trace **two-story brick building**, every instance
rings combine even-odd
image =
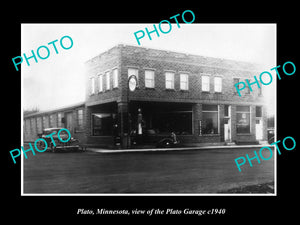
[[[86,101],[79,106],[80,114],[76,108],[72,126],[70,127],[71,119],[64,119],[65,124],[60,125],[69,127],[72,133],[84,143],[99,146],[114,146],[116,136],[121,138],[121,144],[124,149],[131,143],[128,139],[128,131],[142,134],[144,141],[149,141],[149,137],[166,135],[175,132],[182,143],[217,142],[250,142],[267,140],[267,118],[262,91],[256,86],[252,86],[254,92],[246,91],[242,97],[238,96],[234,84],[245,79],[251,79],[260,72],[255,66],[249,63],[235,61],[146,48],[124,45],[118,45],[86,62]],[[131,74],[136,76],[138,85],[135,91],[128,91],[128,78]],[[25,127],[29,119],[36,120],[38,116],[42,117],[44,113],[36,113],[24,117]],[[78,115],[80,115],[80,132],[75,133],[78,126]],[[52,116],[56,117],[60,111],[54,111]]]

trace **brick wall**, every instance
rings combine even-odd
[[[238,96],[234,87],[234,83],[233,78],[238,77],[243,81],[247,78],[251,78],[258,73],[255,67],[251,64],[241,62],[189,55],[179,53],[128,46],[123,46],[122,49],[121,69],[122,85],[126,86],[128,76],[127,72],[130,67],[139,69],[139,88],[133,93],[131,93],[131,98],[135,100],[144,100],[169,101],[172,99],[173,101],[206,102],[212,101],[217,102],[229,101],[232,102],[260,102],[264,99],[258,95],[259,93],[256,86],[252,86],[254,90],[250,95],[243,92],[242,97]],[[155,70],[155,89],[145,88],[145,70],[150,69]],[[165,85],[165,72],[170,71],[175,73],[175,86],[174,90],[166,90]],[[189,77],[189,91],[180,90],[180,73],[187,73]],[[202,83],[201,74],[210,75],[210,93],[202,92],[201,87]],[[214,93],[214,76],[222,77],[222,93]]]

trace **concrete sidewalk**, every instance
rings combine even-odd
[[[100,153],[116,153],[135,152],[149,152],[168,151],[175,151],[194,150],[206,150],[225,149],[231,149],[250,148],[254,148],[271,147],[275,147],[268,144],[266,145],[255,144],[257,145],[223,145],[203,146],[188,147],[160,148],[151,148],[141,149],[137,148],[133,149],[109,149],[99,148],[87,147],[86,150],[87,151],[95,152]]]

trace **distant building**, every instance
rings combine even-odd
[[[243,97],[239,97],[234,86],[237,82],[247,79],[253,82],[253,76],[260,72],[253,64],[235,61],[146,48],[124,45],[118,45],[86,62],[86,101],[77,105],[46,112],[39,112],[24,116],[24,141],[34,141],[35,136],[45,127],[65,127],[69,129],[74,137],[79,138],[82,143],[97,146],[115,146],[117,136],[121,146],[125,148],[132,143],[128,140],[128,131],[132,134],[141,132],[145,142],[151,142],[151,137],[162,137],[174,132],[182,143],[217,142],[250,142],[267,140],[267,121],[266,110],[261,89],[253,85],[254,92],[244,91]],[[138,83],[136,90],[132,92],[128,90],[128,78],[132,75],[136,75]]]

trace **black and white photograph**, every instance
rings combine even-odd
[[[276,166],[270,144],[275,141],[276,89],[276,79],[260,73],[271,70],[276,64],[276,24],[179,24],[166,22],[160,26],[149,24],[22,24],[22,49],[24,61],[21,65],[22,71],[23,143],[24,149],[36,148],[44,152],[34,155],[29,151],[23,161],[22,191],[24,195],[45,194],[66,194],[125,195],[129,194],[154,195],[220,195],[225,194],[276,195]],[[70,141],[64,142],[59,141],[69,137]],[[270,148],[260,150],[264,145]],[[60,137],[65,132],[66,138]],[[168,34],[161,33],[169,30]]]
[[[154,220],[190,224],[190,222],[216,224],[216,219],[222,223],[265,222],[272,223],[280,219],[291,221],[297,216],[298,208],[296,203],[297,189],[298,155],[296,143],[298,130],[297,103],[297,48],[296,5],[286,2],[265,5],[253,2],[236,4],[213,2],[193,7],[175,3],[168,4],[115,2],[113,7],[101,2],[69,2],[35,4],[27,2],[27,6],[14,2],[15,6],[7,4],[2,35],[4,50],[2,64],[5,68],[2,85],[3,140],[2,163],[5,178],[2,183],[5,195],[2,213],[5,221],[36,223],[62,223],[102,224],[138,220],[142,222]]]

